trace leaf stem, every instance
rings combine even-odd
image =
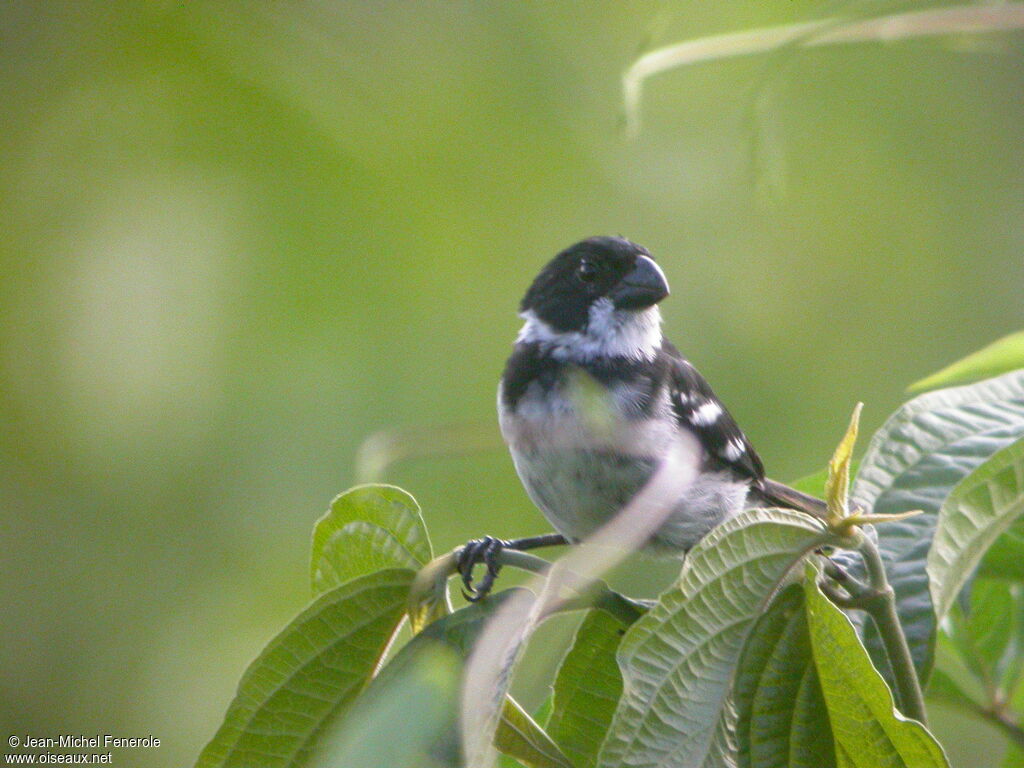
[[[879,632],[895,678],[897,699],[904,714],[922,723],[927,724],[923,694],[906,639],[896,611],[894,591],[888,582],[883,561],[876,545],[869,536],[861,535],[858,550],[863,558],[872,590],[869,599],[863,600],[863,608],[872,618]]]

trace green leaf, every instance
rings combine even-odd
[[[932,601],[939,618],[943,617],[967,580],[973,573],[990,545],[1024,512],[1024,438],[995,454],[956,486],[939,511],[938,521],[927,563]]]
[[[940,632],[937,637],[935,667],[925,693],[929,699],[960,707],[976,714],[986,699],[987,694],[977,676],[968,666],[963,657],[962,651],[946,632]]]
[[[828,471],[827,468],[803,477],[788,484],[794,489],[819,497],[823,497],[825,493],[825,487],[828,477]],[[855,474],[856,468],[856,462],[854,462],[850,470]]]
[[[828,471],[825,487],[825,496],[828,506],[829,523],[833,524],[849,515],[849,489],[851,473],[852,453],[858,435],[860,414],[864,405],[858,402],[853,412],[847,429],[828,464]]]
[[[326,731],[310,758],[308,768],[439,768],[456,764],[448,761],[451,745],[440,738],[458,704],[460,662],[456,653],[439,642],[419,646],[416,653],[407,657],[399,672],[383,676],[373,682],[365,694],[357,699],[345,718]]]
[[[978,568],[978,576],[994,579],[1002,579],[1019,582],[1024,582],[1024,518],[1018,518],[1007,531],[1000,535],[988,550]]]
[[[500,752],[513,757],[525,764],[539,768],[573,768],[573,764],[553,739],[511,696],[507,696],[495,736],[495,745]]]
[[[546,727],[550,720],[553,709],[553,691],[549,693],[533,713],[532,718],[538,723]]]
[[[971,382],[995,376],[1017,369],[1024,368],[1024,330],[1002,338],[931,375],[924,378],[910,385],[908,391],[917,392]]]
[[[943,673],[944,680],[932,680],[928,694],[955,700],[956,696],[950,695],[955,687],[964,698],[981,702],[968,709],[975,711],[985,708],[995,708],[1010,699],[1013,692],[1020,684],[1024,657],[1024,586],[1010,581],[978,578],[971,582],[968,595],[952,604],[947,624],[948,634],[939,637],[939,660],[934,674]],[[967,685],[958,685],[953,677],[965,678],[969,679]]]
[[[999,450],[1024,436],[1024,370],[972,385],[928,393],[905,404],[875,434],[862,461],[851,495],[871,513],[890,514],[916,509],[925,510],[925,514],[881,526],[879,546],[896,596],[898,613],[919,674],[924,682],[933,662],[935,621],[925,566],[940,506],[956,484]],[[874,628],[865,631],[865,642],[880,666],[884,657]]]
[[[825,487],[828,477],[828,470],[827,468],[811,474],[789,483],[791,487],[802,492],[821,498],[825,497]],[[852,460],[850,466],[850,474],[851,478],[855,476],[860,464],[859,460]]]
[[[831,741],[820,739],[825,727],[831,728],[816,667],[812,662],[803,674],[795,703],[790,746],[790,765],[796,768],[802,766],[828,768],[836,764],[834,745]]]
[[[432,655],[439,646],[457,661],[457,690],[461,692],[461,681],[465,661],[484,626],[501,604],[513,594],[515,590],[507,590],[455,612],[429,625],[409,642],[382,671],[366,693],[376,696],[375,690],[391,685],[390,681],[407,674],[406,670],[414,666],[422,655]],[[526,765],[538,768],[573,768],[571,763],[537,723],[533,721],[511,697],[507,697],[501,713],[494,743],[498,748]],[[460,704],[457,696],[447,708],[446,718],[435,729],[434,737],[429,745],[429,755],[441,765],[460,768],[462,761],[457,724],[457,715]],[[408,715],[403,713],[397,722],[404,723]],[[396,738],[393,729],[389,738]]]
[[[832,768],[835,764],[832,733],[813,661],[805,612],[803,587],[793,583],[782,591],[755,624],[739,662],[733,693],[738,714],[736,732],[739,768]]]
[[[1015,586],[1007,582],[975,579],[970,586],[969,609],[966,613],[954,603],[952,621],[954,639],[962,647],[964,659],[991,690],[996,688],[1008,661],[1007,654],[1013,641],[1017,622],[1018,607],[1013,593]]]
[[[531,717],[536,724],[550,735],[546,725],[550,717],[552,706],[552,696],[550,692],[538,708],[532,713]],[[524,764],[506,754],[498,752],[497,763],[498,768],[518,768]]]
[[[661,595],[657,604],[628,630],[617,653],[625,688],[598,763],[609,768],[622,765],[674,767],[728,764],[734,749],[731,732],[735,716],[729,698],[732,675],[752,625],[790,569],[806,553],[829,539],[821,522],[789,510],[751,509],[713,529],[686,557],[677,584]]]
[[[1011,743],[1009,746],[1001,764],[1001,768],[1024,768],[1024,748],[1015,745]]]
[[[418,504],[408,493],[392,485],[364,485],[349,489],[334,499],[327,513],[319,519],[314,529],[311,558],[311,579],[314,596],[320,594],[354,578],[383,569],[400,568],[418,570],[433,558],[431,546]]]
[[[965,692],[956,683],[938,663],[932,673],[928,689],[928,695],[929,699],[943,702],[947,704],[956,706],[970,712],[976,712],[980,706]]]
[[[278,635],[251,664],[239,683],[238,691],[225,716],[224,723],[197,759],[197,768],[279,768],[302,765],[321,726],[355,699],[370,679],[403,616],[414,572],[407,570],[385,570],[355,579],[317,598]]]
[[[847,617],[823,595],[817,585],[818,569],[808,563],[805,579],[806,611],[815,663],[831,723],[839,768],[949,768],[942,749],[925,727],[915,721],[904,719],[895,709],[891,692],[871,662]]]
[[[548,733],[569,757],[577,768],[592,768],[596,763],[598,753],[606,735],[622,690],[622,678],[616,660],[616,652],[627,626],[616,618],[601,610],[590,610],[577,631],[572,645],[559,668],[554,685],[551,716],[548,722]]]

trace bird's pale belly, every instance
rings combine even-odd
[[[656,465],[656,461],[605,451],[588,451],[572,449],[532,448],[521,451],[512,448],[512,455],[518,473],[531,498],[559,532],[573,540],[583,539],[592,533],[624,506],[648,480]]]
[[[571,540],[580,540],[590,535],[624,507],[650,478],[658,463],[656,459],[630,456],[612,452],[531,447],[523,450],[512,449],[512,456],[518,473],[530,497],[557,530]],[[677,500],[671,513],[652,538],[650,545],[659,550],[685,551],[689,549],[713,527],[744,508],[748,487],[746,483],[738,482],[727,473],[703,472],[685,488]]]

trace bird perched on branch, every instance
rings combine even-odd
[[[646,484],[670,450],[677,452],[691,478],[648,544],[655,549],[685,552],[714,526],[749,507],[788,507],[821,516],[825,503],[767,478],[757,452],[702,375],[662,334],[658,304],[670,294],[666,277],[646,248],[619,237],[591,237],[564,250],[543,268],[522,299],[519,312],[524,321],[498,387],[498,408],[501,431],[527,493],[559,533],[509,542],[489,537],[470,542],[460,553],[459,566],[470,599],[478,599],[490,589],[497,573],[495,558],[502,548],[520,549],[580,541],[609,520]],[[483,560],[488,572],[476,589],[472,584],[473,565]]]

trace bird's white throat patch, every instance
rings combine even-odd
[[[556,330],[542,320],[530,309],[520,314],[525,321],[516,342],[537,343],[549,351],[556,359],[581,362],[604,357],[619,357],[638,360],[654,360],[662,341],[661,317],[657,306],[640,311],[616,310],[610,298],[599,298],[590,307],[587,328],[584,332]]]

